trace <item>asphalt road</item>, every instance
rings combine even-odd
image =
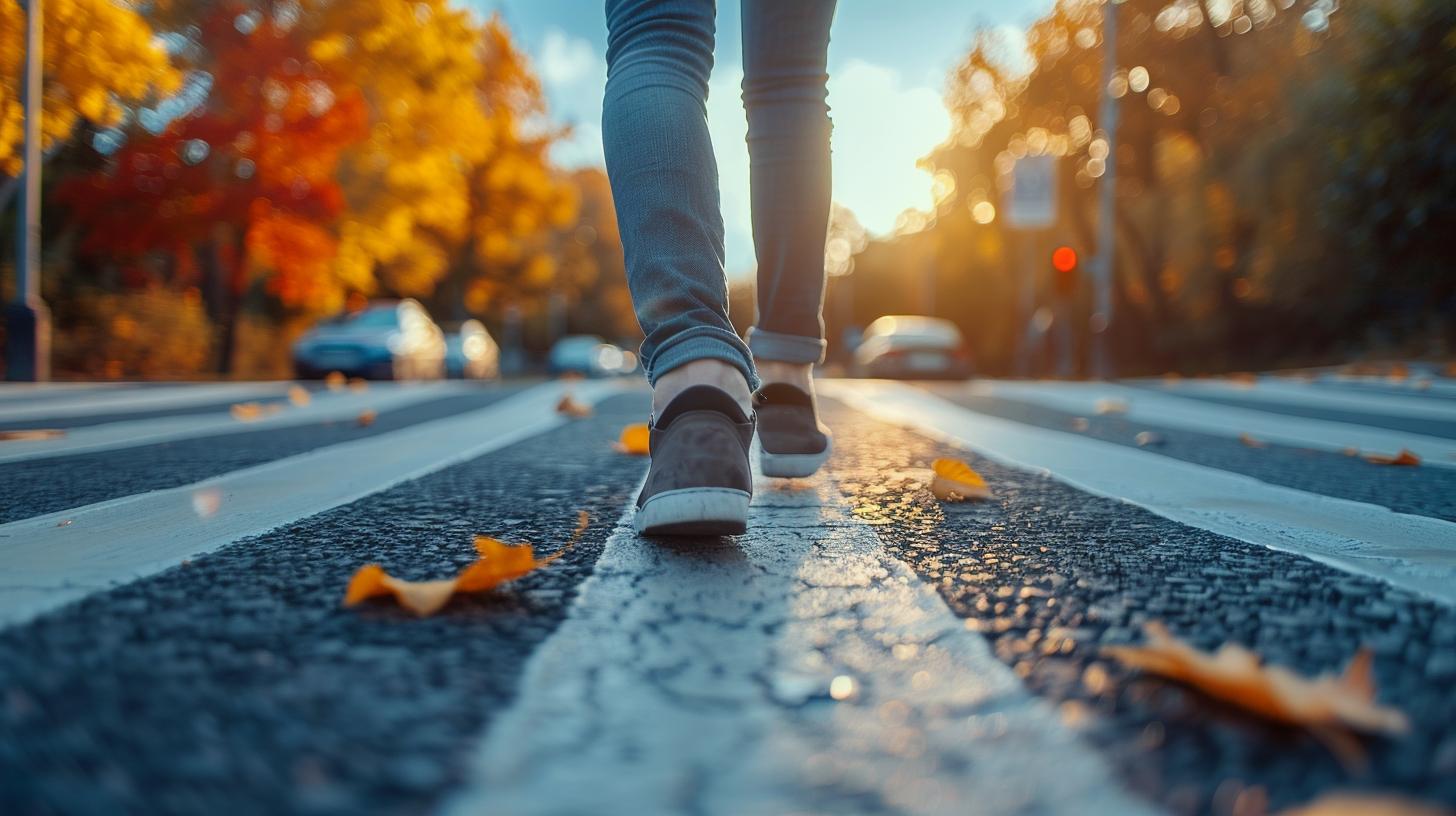
[[[1424,393],[1395,382],[1267,379],[1252,382],[896,384],[828,380],[820,390],[837,446],[826,472],[807,480],[759,480],[749,534],[733,539],[646,541],[631,533],[630,508],[647,462],[611,448],[622,425],[647,419],[647,391],[635,382],[390,386],[315,394],[307,407],[286,402],[287,384],[0,388],[0,429],[62,428],[58,438],[0,442],[0,814],[181,813],[1264,813],[1297,806],[1334,791],[1382,792],[1456,808],[1456,383],[1439,379]],[[1140,642],[1150,620],[1205,650],[1233,641],[1300,673],[1337,672],[1361,646],[1372,649],[1379,699],[1410,717],[1408,734],[1345,741],[1263,720],[1178,685],[1121,667],[1102,648]],[[348,576],[369,561],[407,579],[445,578],[471,562],[476,533],[563,553],[547,567],[495,590],[459,598],[422,620],[383,600],[341,608]],[[984,476],[997,497],[978,503],[943,504],[926,490],[930,461],[962,457]],[[1420,467],[1376,465],[1344,450],[1420,452]],[[256,400],[284,407],[255,423],[231,419],[231,403]],[[576,420],[553,411],[565,392],[595,410]],[[562,549],[583,510],[591,520],[579,540]]]

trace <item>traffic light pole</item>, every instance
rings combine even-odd
[[[25,3],[26,15],[25,54],[21,87],[24,113],[23,128],[23,164],[16,214],[16,280],[14,298],[5,308],[6,379],[20,381],[44,381],[50,378],[50,316],[40,294],[40,179],[42,166],[40,121],[42,105],[42,15],[41,0],[29,0]]]
[[[1108,337],[1114,316],[1112,292],[1115,252],[1116,137],[1118,117],[1118,102],[1109,89],[1117,70],[1117,6],[1121,0],[1106,0],[1103,7],[1103,29],[1104,53],[1102,96],[1099,114],[1099,126],[1106,140],[1108,151],[1100,184],[1097,255],[1094,265],[1095,284],[1093,313],[1089,325],[1092,343],[1092,373],[1095,378],[1106,379],[1113,376],[1113,367],[1108,345]]]

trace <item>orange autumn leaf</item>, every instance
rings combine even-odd
[[[554,561],[579,539],[588,525],[589,515],[581,510],[573,536],[558,551],[544,558],[538,558],[529,544],[509,545],[487,536],[477,536],[474,542],[479,558],[453,578],[422,581],[410,581],[389,576],[379,564],[367,564],[358,570],[348,584],[343,605],[349,608],[373,597],[392,595],[401,606],[421,617],[429,616],[440,610],[456,592],[477,592],[490,590],[504,583],[520,578]]]
[[[1119,399],[1109,398],[1097,399],[1094,405],[1094,410],[1097,415],[1122,415],[1127,413],[1130,407],[1127,401]]]
[[[256,402],[248,402],[231,405],[230,412],[235,420],[242,422],[248,422],[255,421],[263,417],[264,413],[262,405]]]
[[[966,499],[990,499],[994,497],[984,479],[964,461],[953,459],[936,459],[932,464],[933,477],[930,487],[933,494],[939,499],[947,501],[960,501]]]
[[[614,449],[621,453],[642,456],[649,454],[650,440],[650,430],[648,425],[644,423],[638,423],[624,426],[619,439],[613,443]]]
[[[593,410],[591,406],[578,402],[571,393],[566,393],[561,397],[556,406],[557,413],[576,419],[587,418],[593,415]]]
[[[349,389],[357,392],[361,392],[367,390],[369,386],[368,381],[360,377],[352,377],[347,382]]]
[[[1393,456],[1381,454],[1367,454],[1364,458],[1369,462],[1382,465],[1403,466],[1418,466],[1422,463],[1419,456],[1407,449],[1402,449],[1399,453]]]
[[[1143,646],[1108,646],[1103,651],[1129,666],[1187,684],[1210,696],[1278,722],[1318,729],[1337,727],[1368,733],[1400,734],[1408,730],[1410,724],[1402,711],[1376,703],[1370,652],[1363,650],[1355,655],[1343,675],[1305,678],[1284,667],[1263,665],[1258,655],[1236,644],[1227,643],[1211,654],[1198,650],[1171,635],[1161,623],[1150,622],[1144,626],[1148,641]]]
[[[1266,448],[1269,444],[1247,433],[1242,433],[1239,437],[1239,441],[1246,446],[1252,448]]]
[[[290,402],[297,407],[303,407],[308,405],[311,401],[311,396],[309,392],[301,386],[293,385],[288,390],[287,396]]]
[[[372,425],[377,418],[377,412],[372,409],[366,409],[357,416],[357,424],[361,427],[368,427]]]
[[[33,441],[60,438],[65,436],[65,431],[60,429],[20,429],[14,430],[0,431],[0,441]]]
[[[346,377],[342,372],[336,371],[331,371],[324,379],[325,386],[332,391],[337,391],[342,389],[346,383]]]

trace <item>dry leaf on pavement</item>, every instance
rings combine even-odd
[[[551,563],[579,539],[587,527],[589,516],[584,510],[578,515],[578,524],[571,538],[556,552],[544,558],[538,558],[529,544],[509,545],[487,536],[477,536],[474,543],[479,557],[454,578],[424,581],[410,581],[389,576],[379,564],[368,564],[358,570],[349,582],[343,604],[348,608],[372,597],[392,595],[401,606],[421,617],[429,616],[440,610],[455,593],[485,591],[521,577]]]
[[[360,377],[353,377],[348,380],[347,384],[350,390],[360,392],[367,390],[369,386],[368,381]]]
[[[32,441],[52,439],[64,437],[66,432],[60,429],[20,429],[0,431],[0,441]]]
[[[297,385],[293,385],[288,390],[287,396],[290,402],[297,407],[303,407],[308,405],[311,401],[311,395],[307,389]]]
[[[342,372],[336,371],[331,371],[324,379],[325,386],[331,391],[338,391],[345,387],[346,381],[346,377]]]
[[[1119,399],[1109,398],[1103,398],[1096,401],[1094,405],[1095,412],[1099,415],[1119,415],[1126,414],[1129,409],[1129,405],[1127,401]]]
[[[1165,437],[1158,433],[1149,431],[1138,432],[1135,438],[1135,442],[1139,447],[1162,446],[1166,441]]]
[[[933,494],[939,499],[947,501],[960,501],[966,499],[990,499],[994,497],[984,479],[964,461],[953,459],[937,459],[931,464],[934,475],[930,487]]]
[[[368,427],[372,425],[377,418],[377,412],[372,409],[365,409],[356,417],[357,424],[361,427]]]
[[[1242,433],[1239,437],[1239,441],[1246,446],[1252,448],[1264,448],[1268,447],[1268,443],[1247,433]]]
[[[619,440],[612,443],[614,449],[621,453],[632,455],[644,456],[649,454],[650,432],[649,426],[643,422],[625,426],[622,430]]]
[[[1309,680],[1281,666],[1262,666],[1260,656],[1236,644],[1227,643],[1211,654],[1198,650],[1171,635],[1161,623],[1149,622],[1145,627],[1147,642],[1141,646],[1107,646],[1104,651],[1129,666],[1188,684],[1206,694],[1275,721],[1316,729],[1339,727],[1365,733],[1399,734],[1409,730],[1408,720],[1401,711],[1376,703],[1370,652],[1363,650],[1355,655],[1342,676],[1323,675]]]
[[[1364,458],[1369,462],[1382,465],[1403,466],[1418,466],[1422,463],[1420,457],[1407,449],[1402,449],[1399,453],[1393,456],[1381,454],[1367,454]]]
[[[593,410],[591,406],[578,402],[571,393],[565,393],[556,405],[556,411],[565,416],[576,419],[587,418],[593,416]]]
[[[233,404],[230,409],[231,414],[234,419],[241,422],[248,422],[255,421],[261,418],[264,414],[263,408],[261,404],[257,402],[248,402],[244,403]]]
[[[1452,816],[1452,811],[1437,805],[1416,801],[1396,795],[1358,792],[1336,792],[1328,793],[1305,805],[1281,811],[1277,816]]]

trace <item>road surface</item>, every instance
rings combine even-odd
[[[631,533],[631,505],[647,463],[610,447],[623,425],[646,420],[648,393],[636,382],[374,385],[363,391],[314,389],[306,406],[288,400],[290,383],[0,387],[0,431],[58,429],[64,434],[0,442],[0,813],[560,814],[587,813],[1263,813],[1298,806],[1336,789],[1390,792],[1449,807],[1456,804],[1456,381],[1411,384],[1329,376],[1317,379],[916,384],[823,380],[823,411],[837,442],[828,470],[811,480],[759,480],[747,536],[654,543]],[[1361,740],[1354,757],[1301,730],[1274,725],[1109,660],[1102,647],[1142,642],[1141,624],[1155,620],[1205,650],[1233,641],[1304,674],[1338,671],[1362,645],[1374,650],[1379,699],[1411,717],[1409,735]],[[385,601],[341,608],[348,576],[369,561],[407,578],[447,577],[471,561],[476,533],[554,550],[569,538],[580,510],[591,516],[584,536],[548,567],[492,592],[455,599],[440,615],[418,620]],[[926,490],[929,462],[962,457],[987,478],[996,500],[944,505]],[[1376,465],[1348,452],[1419,454],[1420,467]],[[565,392],[595,409],[585,420],[558,416],[553,407]],[[256,421],[238,421],[229,407],[251,401],[265,407]]]

